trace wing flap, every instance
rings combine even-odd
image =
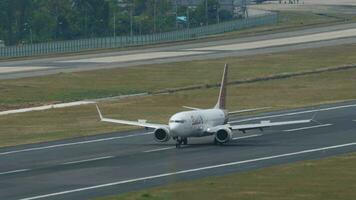
[[[309,123],[313,120],[297,120],[295,121],[290,121],[278,122],[262,121],[259,123],[252,124],[234,125],[230,125],[230,128],[233,130],[238,130],[242,131],[256,129],[266,128],[276,126],[290,125],[297,124]]]
[[[104,118],[97,104],[96,107],[101,121],[105,122],[121,124],[136,126],[144,127],[149,128],[153,128],[155,129],[164,127],[168,127],[168,125],[164,124],[160,124],[146,123],[145,120],[134,121],[122,120],[116,119]]]

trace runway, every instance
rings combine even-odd
[[[61,56],[50,58],[42,58],[19,61],[0,62],[0,79],[8,79],[46,75],[62,72],[69,72],[90,70],[136,66],[140,65],[164,63],[186,61],[221,58],[234,56],[243,56],[288,51],[301,49],[322,47],[356,43],[356,23],[351,24],[346,24],[300,30],[242,38],[236,39],[211,41],[209,42],[193,42],[186,44],[173,45],[137,50],[102,53],[71,56]]]
[[[213,137],[191,139],[188,145],[176,150],[173,143],[161,144],[153,141],[152,132],[142,130],[120,133],[104,134],[104,135],[37,144],[20,146],[0,149],[0,199],[12,200],[57,199],[86,199],[115,194],[172,183],[179,181],[196,179],[209,176],[215,176],[238,172],[253,170],[270,166],[310,159],[317,159],[356,151],[356,101],[280,112],[265,113],[260,115],[234,118],[230,119],[231,123],[238,124],[250,123],[263,120],[279,121],[301,119],[309,119],[317,112],[316,123],[288,126],[268,129],[263,132],[251,131],[246,134],[236,133],[232,142],[222,146],[212,145]]]

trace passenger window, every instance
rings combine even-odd
[[[170,123],[185,123],[185,120],[170,120]]]

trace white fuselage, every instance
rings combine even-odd
[[[171,134],[171,136],[176,137],[200,137],[210,135],[213,133],[207,131],[208,129],[214,127],[225,124],[227,121],[227,115],[225,111],[220,109],[207,109],[205,110],[199,110],[180,112],[172,116],[169,121],[169,127]]]

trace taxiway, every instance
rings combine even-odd
[[[90,70],[125,67],[152,64],[175,62],[197,60],[223,58],[223,57],[255,55],[269,53],[289,51],[294,50],[356,43],[356,22],[350,24],[346,24],[300,30],[270,34],[226,40],[221,40],[205,42],[193,42],[186,44],[182,44],[136,50],[81,55],[69,56],[58,56],[50,58],[40,58],[18,61],[8,61],[0,62],[0,79],[8,79],[46,75],[62,72],[69,72]]]

